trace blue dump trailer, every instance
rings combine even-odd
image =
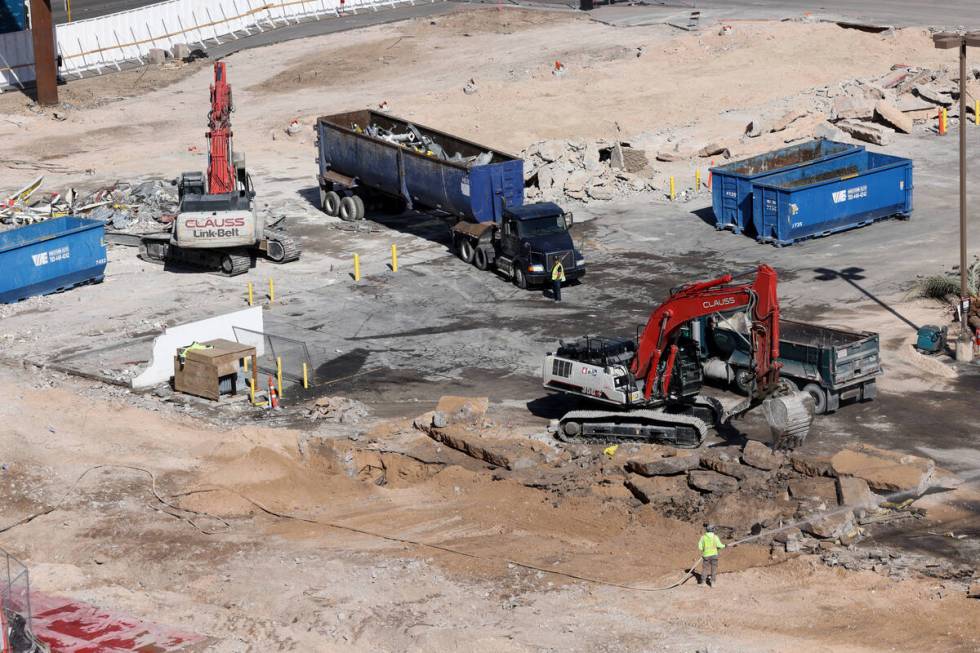
[[[818,139],[803,144],[792,146],[721,166],[711,168],[712,180],[712,198],[716,229],[731,229],[737,234],[745,231],[754,236],[752,191],[753,184],[773,175],[859,153],[864,151],[864,147],[822,139]]]
[[[453,251],[463,260],[483,270],[495,269],[521,288],[550,281],[550,272],[556,261],[562,261],[566,280],[578,279],[585,274],[585,262],[568,232],[573,218],[554,203],[524,204],[523,159],[384,113],[362,110],[319,117],[316,124],[321,209],[327,214],[346,220],[362,220],[369,209],[419,210],[437,213],[448,218]]]
[[[107,260],[103,222],[75,217],[62,217],[0,233],[0,303],[12,303],[34,296],[63,291],[82,284],[99,282],[103,280]]]
[[[865,151],[856,157],[842,157],[765,178],[753,184],[753,219],[758,240],[782,246],[802,240],[864,225],[889,217],[909,217],[913,208],[913,165],[910,159]]]

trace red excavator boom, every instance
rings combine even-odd
[[[209,114],[209,158],[207,178],[207,190],[209,194],[217,194],[230,193],[236,191],[236,177],[233,160],[232,149],[231,113],[233,109],[231,88],[227,81],[225,62],[215,62],[214,67],[214,82],[211,87],[211,108]]]
[[[644,395],[647,400],[654,396],[665,397],[668,390],[678,349],[676,342],[680,327],[697,318],[743,308],[749,311],[752,322],[751,330],[757,395],[768,395],[779,382],[779,311],[777,293],[777,273],[769,265],[759,265],[754,282],[745,284],[734,284],[732,275],[725,275],[715,280],[691,284],[674,291],[666,301],[653,311],[640,337],[630,368],[635,377],[645,379]],[[665,354],[666,364],[658,375]]]

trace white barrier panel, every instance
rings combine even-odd
[[[210,44],[218,44],[245,36],[310,19],[341,15],[369,8],[373,10],[415,0],[169,0],[158,4],[90,19],[56,25],[56,45],[60,60],[59,74],[80,74],[84,71],[94,70],[101,73],[104,68],[118,69],[123,62],[142,62],[151,49],[170,49],[174,44],[183,43],[204,49]],[[33,54],[30,31],[0,35],[0,85],[15,86],[34,79]]]

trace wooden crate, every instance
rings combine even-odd
[[[251,371],[253,382],[257,382],[256,359],[256,348],[235,342],[221,339],[200,343],[211,347],[208,349],[195,349],[188,351],[181,362],[178,350],[174,358],[174,387],[176,391],[217,401],[220,397],[219,383],[220,377],[237,373],[240,368],[240,361],[245,358],[251,358]]]

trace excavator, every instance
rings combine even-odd
[[[300,258],[300,246],[281,229],[275,229],[256,213],[254,202],[255,193],[242,156],[234,153],[232,146],[231,114],[233,110],[232,91],[228,81],[225,62],[216,62],[214,66],[214,81],[211,87],[211,108],[209,112],[209,157],[206,177],[200,172],[184,172],[178,182],[179,211],[170,231],[141,237],[140,256],[145,260],[162,263],[173,262],[220,272],[228,277],[243,274],[250,269],[253,255],[263,255],[277,264],[289,262]]]
[[[543,385],[549,391],[588,399],[606,410],[577,410],[566,413],[558,422],[558,438],[567,441],[623,442],[628,441],[662,442],[681,447],[699,447],[711,428],[717,428],[761,405],[772,432],[775,448],[790,449],[801,444],[809,431],[813,414],[812,397],[798,391],[792,383],[780,379],[779,346],[779,313],[776,270],[764,264],[759,266],[752,281],[737,283],[730,274],[711,280],[689,284],[672,290],[668,299],[654,310],[637,339],[589,337],[561,343],[557,351],[546,355],[542,370]],[[701,326],[701,318],[730,316],[737,312],[745,312],[751,323],[747,336],[752,354],[751,379],[747,379],[748,398],[727,410],[718,400],[701,394],[703,375],[701,352],[693,331]]]

